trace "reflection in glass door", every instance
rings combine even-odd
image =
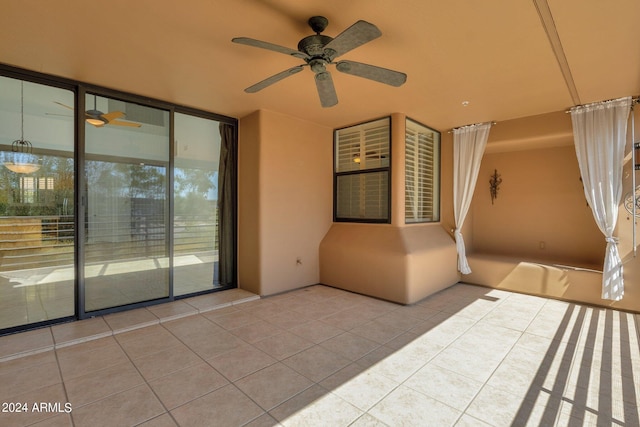
[[[0,76],[0,330],[53,320],[74,315],[74,239],[74,121],[72,113],[59,105],[74,105],[74,95],[72,91]]]
[[[175,129],[174,196],[174,268],[173,277],[174,295],[178,296],[210,290],[219,286],[219,264],[218,180],[219,161],[221,144],[218,121],[177,113],[174,117]]]
[[[85,163],[86,189],[84,267],[85,312],[88,312],[169,297],[169,203],[168,199],[169,165],[169,112],[163,110],[115,100],[91,94],[86,95],[87,119],[85,126]]]

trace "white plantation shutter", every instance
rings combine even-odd
[[[360,175],[346,175],[337,177],[336,194],[336,218],[357,218],[360,214]]]
[[[389,219],[389,177],[390,155],[390,120],[387,118],[336,131],[336,219],[349,220],[366,220],[383,221]]]
[[[365,129],[363,132],[363,137],[361,145],[362,149],[361,153],[364,153],[361,163],[361,170],[384,167],[389,167],[389,154],[390,148],[389,127],[388,123],[369,129]]]
[[[362,181],[361,186],[361,192],[364,193],[364,218],[384,219],[388,217],[389,200],[388,199],[389,191],[388,172],[375,172],[360,175]]]
[[[351,174],[337,177],[337,209],[336,216],[339,218],[387,219],[388,215],[388,172],[370,172],[372,173]]]
[[[439,221],[439,155],[440,137],[439,133],[407,119],[405,130],[405,222],[409,223]]]
[[[343,172],[355,170],[359,170],[360,168],[359,164],[353,161],[355,158],[360,156],[361,132],[357,130],[353,131],[348,129],[338,132],[338,140],[336,143],[336,172]]]

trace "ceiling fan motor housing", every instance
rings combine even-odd
[[[381,32],[374,24],[361,20],[357,21],[334,38],[321,34],[328,24],[328,20],[321,16],[314,16],[309,19],[308,23],[316,34],[305,37],[298,42],[297,50],[271,43],[246,37],[232,38],[233,42],[278,52],[304,60],[305,64],[290,68],[265,79],[245,89],[246,93],[254,93],[301,71],[307,65],[315,74],[314,78],[322,107],[330,107],[336,105],[338,101],[331,75],[327,69],[327,65],[334,64],[337,71],[368,79],[393,86],[401,86],[406,80],[406,74],[376,66],[352,61],[342,61],[335,63],[334,59],[356,48],[381,36]]]
[[[317,59],[321,58],[326,60],[330,63],[330,52],[326,52],[324,47],[333,40],[333,38],[325,35],[316,34],[316,35],[307,36],[301,40],[298,45],[298,50],[306,54],[313,59]]]

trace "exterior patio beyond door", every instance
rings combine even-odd
[[[233,257],[222,256],[227,265],[224,286],[220,282],[219,254],[235,254],[235,242],[220,247],[218,184],[221,153],[235,152],[235,130],[232,142],[222,130],[237,127],[236,121],[209,113],[71,82],[59,82],[48,76],[13,71],[0,78],[0,335],[66,321],[102,315],[235,286],[235,277],[229,277],[228,265],[236,266]],[[229,223],[230,212],[227,208],[223,228],[229,236],[236,226]],[[235,192],[235,174],[230,181],[227,167],[224,182]]]
[[[89,312],[169,297],[169,255],[169,175],[170,139],[169,112],[153,108],[88,94],[86,98],[87,107],[104,113],[103,117],[117,112],[126,114],[106,123],[85,124],[85,159],[86,195],[84,265],[85,302],[84,311]]]

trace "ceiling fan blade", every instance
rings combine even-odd
[[[104,118],[107,122],[111,122],[111,121],[122,117],[125,116],[125,112],[115,111],[113,112],[112,112],[101,114],[101,118]]]
[[[337,104],[338,102],[337,96],[330,72],[320,72],[315,75],[315,80],[322,107],[326,108],[331,107]]]
[[[350,61],[341,61],[336,64],[336,69],[341,72],[365,78],[389,85],[398,87],[405,83],[407,78],[406,74],[400,72],[358,62]]]
[[[52,101],[55,103],[63,107],[73,111],[74,109],[75,108],[66,105],[62,103],[56,101]]]
[[[140,123],[132,122],[128,122],[117,120],[113,120],[108,122],[109,125],[125,126],[130,127],[136,127],[138,128],[142,126]]]
[[[306,54],[297,50],[292,49],[271,43],[245,37],[237,37],[232,39],[232,42],[246,45],[265,49],[282,53],[288,55],[303,59],[309,58]]]
[[[329,54],[331,59],[335,58],[366,43],[379,37],[382,35],[381,31],[374,25],[361,19],[341,33],[323,48],[332,50],[336,53]]]
[[[286,70],[276,74],[249,87],[245,89],[245,92],[250,93],[254,93],[259,91],[285,78],[302,71],[304,66],[300,65]]]

